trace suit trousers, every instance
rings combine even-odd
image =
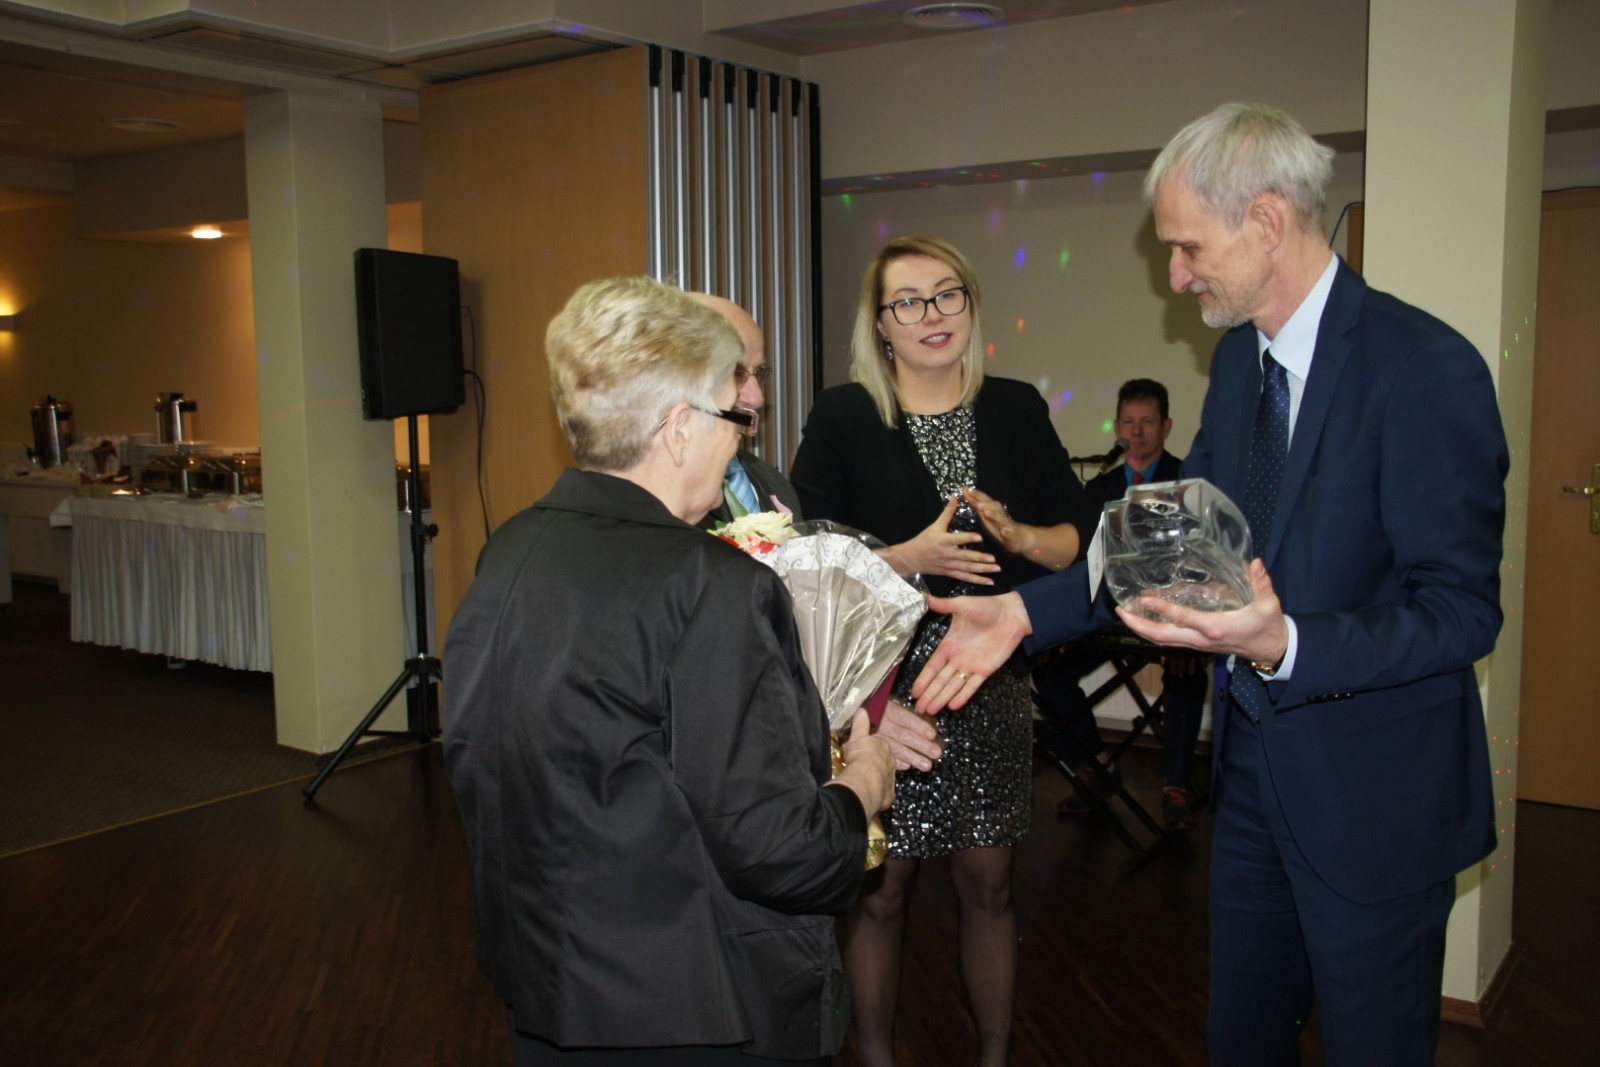
[[[1228,697],[1222,705],[1229,720],[1213,795],[1215,814],[1210,886],[1211,992],[1208,1039],[1213,1063],[1233,1067],[1299,1064],[1299,1037],[1315,1002],[1319,1015],[1327,1067],[1433,1064],[1438,1036],[1446,922],[1454,902],[1454,877],[1399,898],[1368,905],[1350,900],[1331,890],[1302,855],[1278,803],[1262,732],[1280,726],[1252,722]],[[1382,834],[1382,825],[1364,831]]]

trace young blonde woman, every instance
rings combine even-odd
[[[979,286],[966,257],[942,238],[909,235],[890,241],[869,264],[862,286],[852,350],[852,383],[820,393],[808,420],[791,475],[807,518],[835,520],[869,532],[891,546],[897,565],[923,576],[934,593],[945,596],[993,594],[1076,560],[1092,515],[1036,388],[1021,382],[984,376]],[[1010,897],[1011,847],[1029,828],[1032,737],[1031,708],[1026,670],[1021,666],[992,675],[963,710],[937,720],[945,754],[929,770],[898,773],[895,803],[885,815],[890,859],[868,881],[846,937],[846,965],[855,998],[857,1050],[867,1067],[893,1064],[893,1029],[906,915],[921,859],[949,855],[960,911],[960,958],[978,1037],[979,1064],[996,1067],[1007,1061],[1014,998],[1017,937]],[[909,705],[909,685],[944,633],[943,617],[929,615],[920,627],[896,687],[896,698]]]

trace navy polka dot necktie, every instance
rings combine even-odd
[[[1268,352],[1262,354],[1263,384],[1258,404],[1243,503],[1243,510],[1251,531],[1254,555],[1265,557],[1288,446],[1290,405],[1287,371]]]
[[[1289,430],[1289,394],[1286,370],[1267,351],[1263,356],[1263,386],[1258,402],[1249,466],[1245,481],[1243,509],[1252,534],[1253,556],[1265,556],[1288,446]],[[1264,683],[1250,666],[1239,659],[1232,668],[1228,691],[1238,705],[1252,721],[1258,721],[1271,707]]]

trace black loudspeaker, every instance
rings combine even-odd
[[[458,261],[443,257],[363,247],[355,252],[356,295],[363,415],[369,420],[390,420],[413,415],[453,413],[465,402],[465,394]]]

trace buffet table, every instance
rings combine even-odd
[[[57,468],[47,471],[33,471],[28,475],[0,472],[0,532],[4,534],[4,553],[9,556],[9,568],[0,568],[0,585],[11,574],[52,581],[62,593],[68,591],[65,535],[51,529],[50,516],[59,503],[76,495],[80,482],[75,469]]]
[[[180,495],[155,494],[98,498],[74,497],[62,501],[51,515],[51,526],[72,528],[70,577],[71,639],[255,671],[271,671],[264,524],[260,497],[209,497],[194,501]]]
[[[260,494],[192,499],[179,494],[120,495],[105,497],[74,497],[63,500],[49,516],[52,527],[70,528],[71,639],[163,655],[175,660],[197,660],[237,669],[271,671],[264,512]],[[401,585],[405,624],[404,657],[417,655],[409,512],[397,513]],[[433,632],[431,543],[423,557],[428,599],[428,634]],[[432,521],[430,511],[423,510],[422,522]]]

